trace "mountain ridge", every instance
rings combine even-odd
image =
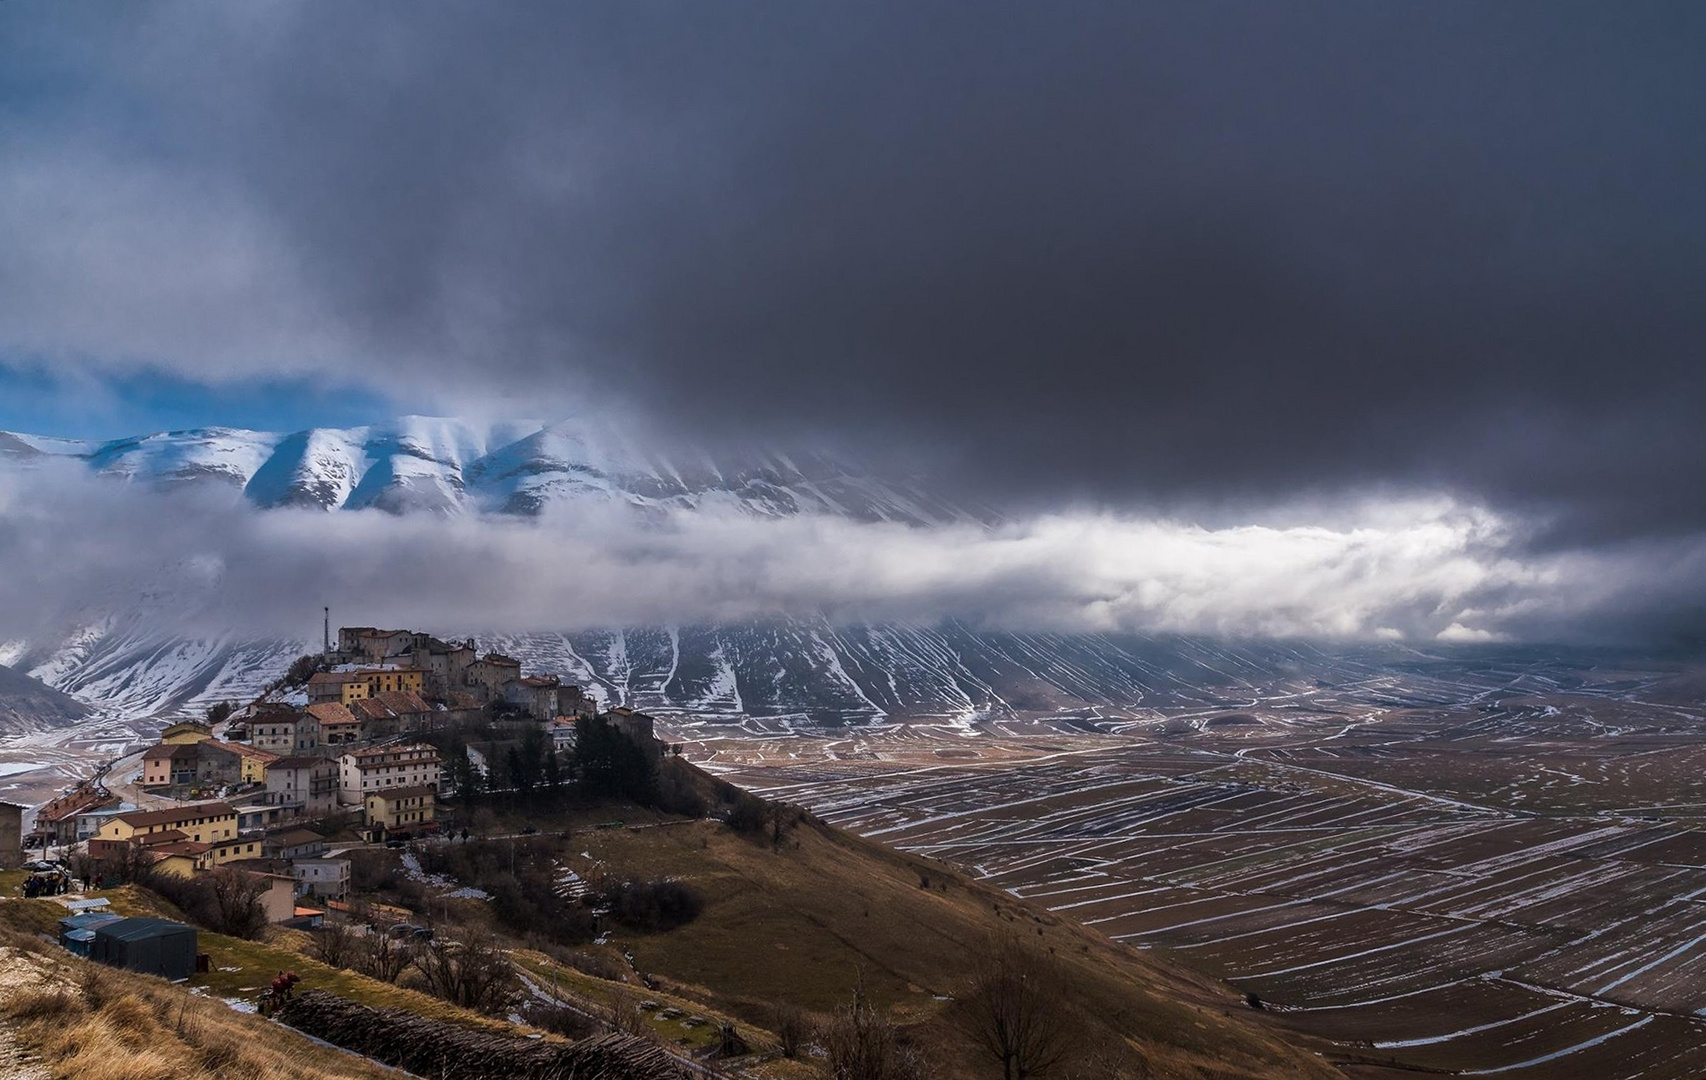
[[[0,430],[0,462],[23,468],[53,460],[80,462],[96,475],[167,489],[190,485],[231,489],[259,508],[376,509],[393,513],[493,513],[528,516],[587,501],[625,503],[639,508],[693,510],[722,506],[765,518],[807,513],[926,525],[981,520],[989,517],[940,498],[912,480],[881,479],[825,456],[761,451],[719,459],[701,451],[665,455],[614,423],[577,417],[549,424],[511,420],[483,425],[455,418],[408,416],[350,428],[315,427],[287,433],[214,426],[175,430],[109,440],[78,440]]]
[[[28,674],[0,663],[0,731],[22,731],[34,728],[62,726],[86,717],[91,710],[88,705]]]

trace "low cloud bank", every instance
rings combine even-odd
[[[322,604],[346,621],[527,630],[744,621],[786,615],[822,615],[835,622],[964,620],[984,627],[1067,632],[1136,631],[1363,641],[1654,640],[1677,632],[1678,611],[1698,610],[1706,568],[1706,543],[1698,538],[1614,549],[1528,552],[1523,524],[1448,497],[1363,499],[1338,506],[1324,524],[1201,526],[1179,521],[1095,512],[1048,513],[991,529],[972,526],[925,528],[812,516],[765,520],[723,511],[642,515],[622,505],[563,508],[540,519],[397,517],[378,512],[261,511],[209,492],[157,493],[64,468],[0,474],[0,641],[33,638],[88,618],[146,608],[174,630],[315,636]]]

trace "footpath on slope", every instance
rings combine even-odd
[[[4,1007],[18,993],[38,987],[51,977],[32,957],[9,947],[0,946],[0,1008]],[[49,1070],[24,1049],[18,1041],[14,1024],[0,1019],[0,1080],[52,1080]]]

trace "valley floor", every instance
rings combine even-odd
[[[900,729],[845,738],[703,739],[690,752],[738,784],[807,806],[826,820],[903,850],[946,860],[983,880],[1142,950],[1162,954],[1258,996],[1299,1032],[1334,1040],[1341,1069],[1364,1078],[1428,1072],[1544,1080],[1696,1077],[1706,1072],[1706,822],[1706,758],[1698,709],[1603,695],[1531,694],[1453,706],[1373,709],[1351,716],[1265,708],[1214,711],[1105,735],[1041,729],[971,740]]]

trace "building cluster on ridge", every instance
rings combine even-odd
[[[26,846],[82,848],[95,863],[131,857],[166,873],[191,876],[229,866],[258,875],[268,884],[264,905],[276,922],[301,916],[296,902],[342,901],[348,893],[350,861],[337,856],[332,836],[354,834],[353,843],[386,843],[440,831],[439,803],[457,774],[434,740],[479,725],[538,729],[550,755],[573,750],[577,722],[597,716],[654,755],[663,753],[649,716],[624,707],[601,712],[595,699],[556,675],[528,674],[514,658],[412,631],[354,627],[340,629],[334,646],[318,658],[306,684],[306,702],[260,700],[215,723],[181,721],[162,730],[159,742],[144,751],[135,784],[149,807],[122,802],[110,782],[85,781],[39,809]]]

